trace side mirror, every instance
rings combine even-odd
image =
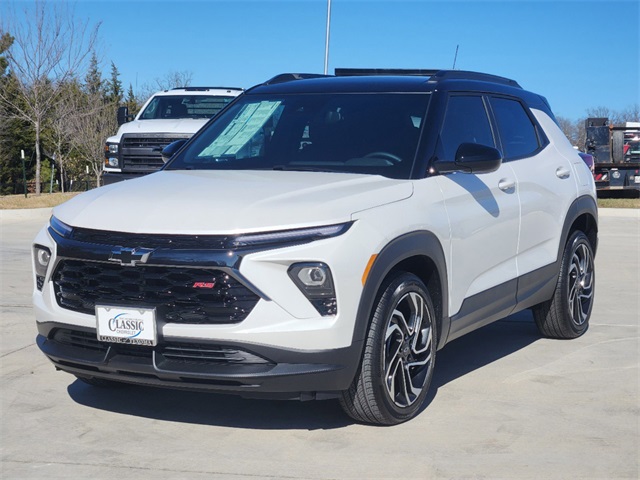
[[[174,154],[187,142],[187,139],[182,139],[173,142],[166,146],[161,152],[162,159],[165,164],[169,161]]]
[[[440,161],[436,162],[435,167],[439,173],[461,172],[478,174],[496,171],[500,166],[502,162],[502,155],[500,151],[493,147],[480,144],[470,143],[462,143],[458,148],[455,155],[455,159],[453,162],[447,161]]]
[[[117,113],[117,120],[118,126],[119,126],[127,122],[129,119],[128,107],[127,106],[123,106],[118,108]]]

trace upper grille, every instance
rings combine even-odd
[[[73,228],[72,237],[75,240],[90,243],[106,245],[152,248],[195,249],[204,249],[223,250],[228,248],[231,237],[220,235],[175,235],[139,234],[123,232],[107,231],[79,228]]]
[[[104,263],[64,259],[58,265],[53,276],[54,288],[57,302],[61,307],[83,313],[94,315],[96,304],[148,307],[156,307],[159,318],[169,323],[194,324],[221,324],[242,322],[257,303],[259,297],[235,279],[224,272],[214,269],[150,266],[137,266],[133,267]],[[194,288],[196,283],[213,284],[213,288]]]

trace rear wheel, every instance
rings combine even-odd
[[[550,338],[565,339],[575,338],[583,334],[587,329],[593,305],[595,288],[595,275],[593,250],[588,238],[582,231],[576,231],[570,237],[565,247],[559,276],[555,291],[551,300],[541,303],[533,308],[534,319],[538,328],[543,335]]]
[[[400,423],[415,416],[424,402],[433,374],[436,347],[435,316],[432,301],[422,281],[413,274],[401,273],[383,284],[382,291],[373,313],[359,372],[349,390],[342,393],[341,404],[347,414],[359,422],[387,425]]]

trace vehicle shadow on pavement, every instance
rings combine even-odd
[[[341,428],[355,423],[343,413],[337,401],[313,401],[309,402],[245,399],[237,396],[203,392],[194,392],[125,385],[121,387],[107,388],[92,387],[77,380],[68,386],[68,395],[78,404],[93,408],[122,414],[173,422],[268,430],[291,429],[313,430]],[[540,338],[529,313],[524,313],[490,325],[454,341],[439,352],[430,392],[424,407],[428,406],[436,396],[438,391],[448,383],[526,347]]]

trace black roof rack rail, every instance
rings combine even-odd
[[[370,76],[385,75],[418,76],[425,76],[430,77],[428,81],[433,83],[444,80],[474,80],[502,84],[512,86],[518,88],[523,88],[515,81],[507,78],[494,75],[477,72],[456,70],[428,69],[400,69],[378,68],[335,68],[335,76]]]
[[[379,76],[386,75],[419,76],[432,76],[441,70],[439,69],[417,69],[373,68],[334,68],[335,76]]]
[[[174,90],[197,91],[204,91],[216,89],[219,90],[239,90],[243,92],[244,88],[238,87],[232,87],[216,86],[214,87],[175,87],[169,90]]]
[[[321,78],[325,77],[329,77],[330,75],[317,74],[311,73],[283,73],[275,76],[263,83],[263,85],[271,85],[291,81],[303,79]]]
[[[518,88],[523,88],[514,80],[499,76],[477,72],[454,70],[441,70],[436,73],[430,78],[429,82],[435,82],[443,80],[476,80],[507,85]]]

